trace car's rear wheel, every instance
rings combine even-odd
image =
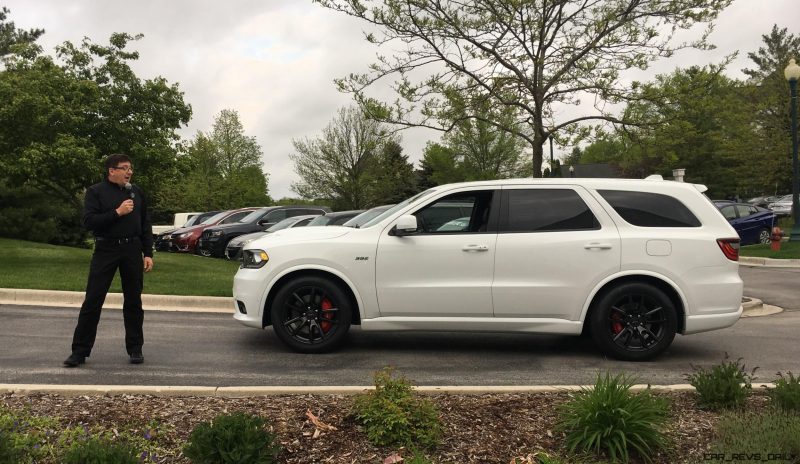
[[[669,297],[656,287],[645,283],[626,283],[613,288],[600,298],[590,316],[591,334],[598,347],[606,354],[615,358],[628,361],[642,361],[650,359],[662,353],[673,341],[677,328],[677,316],[675,308]]]
[[[273,328],[277,336],[293,350],[305,353],[317,353],[326,352],[336,348],[343,342],[350,326],[352,310],[350,300],[342,289],[329,279],[313,276],[295,278],[282,286],[275,296],[270,311]]]
[[[765,228],[760,231],[759,236],[759,243],[762,244],[770,244],[770,232],[769,230]]]

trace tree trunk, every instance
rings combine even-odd
[[[543,158],[543,142],[532,144],[532,178],[542,178],[542,170],[541,170]]]

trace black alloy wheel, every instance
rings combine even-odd
[[[642,361],[651,359],[665,350],[673,341],[677,328],[677,314],[671,300],[658,288],[646,283],[627,283],[614,288],[601,297],[591,315],[591,333],[598,347],[607,355],[626,361]]]
[[[339,286],[326,278],[309,276],[295,279],[286,284],[277,292],[270,310],[273,328],[277,336],[293,350],[305,353],[320,353],[329,351],[339,346],[344,340],[350,326],[352,310],[349,298]]]

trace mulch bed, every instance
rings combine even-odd
[[[12,410],[26,409],[35,415],[58,417],[64,426],[85,425],[89,427],[100,426],[110,429],[123,427],[144,432],[147,423],[154,420],[161,424],[156,441],[171,452],[158,458],[158,462],[183,463],[189,462],[180,452],[194,426],[218,415],[240,411],[259,415],[269,420],[283,447],[278,462],[291,463],[381,463],[396,451],[403,456],[404,450],[376,447],[370,444],[352,415],[353,396],[335,395],[295,395],[240,398],[192,397],[160,397],[143,395],[91,396],[68,397],[53,394],[0,395],[1,405]],[[444,436],[441,445],[425,455],[436,463],[488,463],[509,464],[514,457],[523,458],[541,450],[559,456],[567,456],[560,435],[552,429],[557,420],[556,406],[568,400],[567,393],[536,393],[532,394],[430,395],[439,409],[444,427]],[[672,448],[650,458],[656,463],[695,462],[703,461],[703,452],[708,449],[719,414],[697,408],[693,392],[661,393],[671,398],[669,436]],[[747,409],[762,409],[768,400],[765,395],[755,394],[748,399]],[[317,426],[310,418],[308,411],[318,418]],[[328,429],[325,424],[334,426],[335,430]]]

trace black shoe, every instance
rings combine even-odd
[[[143,355],[141,351],[138,351],[130,353],[129,362],[132,364],[139,364],[143,363],[144,359]]]
[[[85,363],[85,356],[80,355],[73,353],[62,363],[66,367],[76,367],[80,365]]]

